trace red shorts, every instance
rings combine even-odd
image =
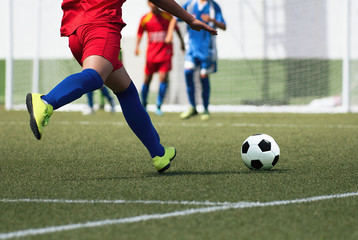
[[[122,26],[119,24],[112,24],[106,23],[104,24],[91,24],[83,25],[77,28],[75,32],[69,36],[69,46],[71,50],[73,55],[81,66],[84,60],[88,57],[94,55],[98,55],[103,57],[110,61],[113,66],[113,71],[120,69],[123,65],[119,60],[120,45],[121,37],[121,32]]]
[[[172,59],[156,63],[151,63],[147,62],[145,68],[145,74],[150,75],[154,74],[156,72],[161,72],[165,73],[170,71],[171,69],[171,60]]]

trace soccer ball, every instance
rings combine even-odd
[[[274,139],[270,136],[266,134],[256,134],[248,137],[243,143],[241,149],[241,156],[244,163],[249,169],[254,170],[267,170],[272,168],[278,162],[280,153],[280,149],[278,145]]]

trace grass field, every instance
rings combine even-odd
[[[24,111],[6,111],[0,108],[0,175],[0,239],[132,239],[326,239],[358,239],[358,114],[271,114],[213,113],[211,121],[203,122],[198,118],[180,121],[177,113],[167,113],[161,117],[150,114],[154,124],[160,134],[162,144],[176,146],[178,153],[170,169],[164,174],[157,174],[145,149],[126,124],[121,113],[112,115],[106,112],[98,112],[94,115],[84,116],[80,113],[55,112],[41,142],[36,140],[29,129],[28,114]],[[280,146],[281,154],[278,164],[270,171],[252,171],[245,167],[240,158],[240,147],[245,138],[254,133],[266,133],[274,137]]]

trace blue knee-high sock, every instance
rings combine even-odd
[[[194,70],[192,69],[186,69],[185,72],[185,77],[187,89],[187,92],[190,105],[192,105],[194,107],[196,106],[195,99],[195,93],[194,76]]]
[[[53,89],[49,93],[42,97],[43,100],[52,105],[54,110],[59,108],[79,98],[84,94],[93,91],[102,87],[103,81],[101,77],[95,70],[91,69],[86,69],[81,72],[71,75],[66,78],[61,82]]]
[[[112,97],[109,92],[107,88],[107,87],[104,86],[101,90],[102,93],[104,97],[106,97],[109,103],[112,103]]]
[[[208,76],[204,78],[200,78],[201,80],[202,88],[202,92],[203,106],[205,110],[208,110],[209,103],[210,91],[210,85],[209,78]]]
[[[147,98],[149,90],[149,85],[144,83],[142,86],[141,95],[141,100],[144,107],[148,106],[147,105]]]
[[[88,104],[92,109],[93,107],[93,90],[92,92],[88,92],[87,94]]]
[[[132,81],[128,88],[122,92],[114,93],[117,97],[119,101],[124,116],[128,124],[132,130],[145,146],[153,159],[156,156],[163,156],[165,151],[164,148],[160,143],[160,139],[158,134],[156,130],[152,124],[150,117],[141,104],[137,90]]]
[[[165,97],[168,85],[168,82],[161,82],[159,86],[159,91],[157,99],[157,107],[160,108],[163,102],[164,98]]]

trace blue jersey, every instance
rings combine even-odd
[[[216,36],[211,34],[206,31],[196,31],[188,27],[187,49],[187,53],[193,57],[202,60],[207,60],[216,61],[217,57],[216,42]],[[219,6],[215,1],[211,0],[207,0],[206,5],[201,5],[198,0],[188,0],[182,7],[196,18],[202,21],[201,15],[206,14],[215,19],[219,22],[226,24]],[[209,21],[208,25],[215,28],[214,24]]]

